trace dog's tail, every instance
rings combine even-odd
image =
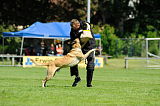
[[[99,51],[99,49],[95,48],[96,49],[92,49],[89,51],[84,55],[84,59],[86,59],[90,54],[91,53],[94,51]]]
[[[35,65],[42,66],[48,66],[50,64],[48,63],[39,63],[32,59],[30,59]]]

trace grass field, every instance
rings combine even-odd
[[[49,81],[46,88],[41,88],[41,81],[46,74],[45,68],[33,68],[11,67],[0,67],[0,106],[44,106],[42,105],[49,106],[55,106],[53,105],[60,106],[87,106],[124,105],[156,105],[160,105],[160,70],[146,69],[141,67],[137,68],[132,68],[136,66],[137,61],[132,61],[129,69],[123,69],[123,60],[115,59],[109,60],[108,65],[104,66],[104,68],[99,69],[95,69],[93,83],[93,88],[86,88],[86,78],[85,80],[86,74],[85,69],[80,69],[80,73],[82,80],[77,87],[71,87],[74,77],[70,77],[69,68],[63,69],[59,72],[57,72],[56,76]]]

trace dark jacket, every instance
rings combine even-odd
[[[83,31],[81,30],[86,30],[85,27],[86,29],[86,25],[84,21],[81,21],[80,24],[80,28],[77,30],[71,29],[70,35],[71,41],[75,40],[76,38],[80,38],[80,36]],[[95,39],[93,35],[92,30],[91,31],[93,38],[88,41],[82,49],[82,51],[86,52],[90,50],[91,49],[95,48],[96,46],[96,44]]]

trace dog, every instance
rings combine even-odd
[[[69,53],[61,58],[58,58],[53,61],[49,63],[38,63],[32,59],[30,60],[36,65],[47,66],[47,75],[43,81],[42,79],[42,87],[46,87],[46,82],[51,79],[55,75],[56,71],[60,70],[62,68],[68,67],[72,67],[78,64],[83,60],[84,60],[88,57],[91,52],[98,50],[99,49],[93,49],[89,51],[85,54],[82,53],[80,42],[79,38],[75,39],[72,43],[72,48]]]

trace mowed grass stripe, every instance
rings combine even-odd
[[[123,68],[118,66],[114,68],[110,62],[108,65],[101,69],[96,69],[94,73],[93,86],[92,88],[86,88],[86,72],[84,68],[80,68],[80,76],[82,77],[82,81],[78,85],[77,87],[71,87],[74,77],[70,77],[69,68],[63,69],[59,72],[57,72],[55,77],[48,81],[46,89],[41,87],[41,80],[46,76],[46,70],[43,68],[33,68],[11,67],[0,67],[0,106],[14,106],[27,105],[25,106],[32,105],[38,105],[42,106],[44,105],[51,106],[55,105],[82,106],[87,105],[85,106],[91,105],[95,106],[100,105],[105,105],[110,104],[114,105],[119,104],[138,105],[136,104],[156,105],[160,104],[160,70],[153,70],[149,69],[149,70],[141,68],[131,68],[127,69],[127,70]],[[116,60],[109,60],[113,62]]]

